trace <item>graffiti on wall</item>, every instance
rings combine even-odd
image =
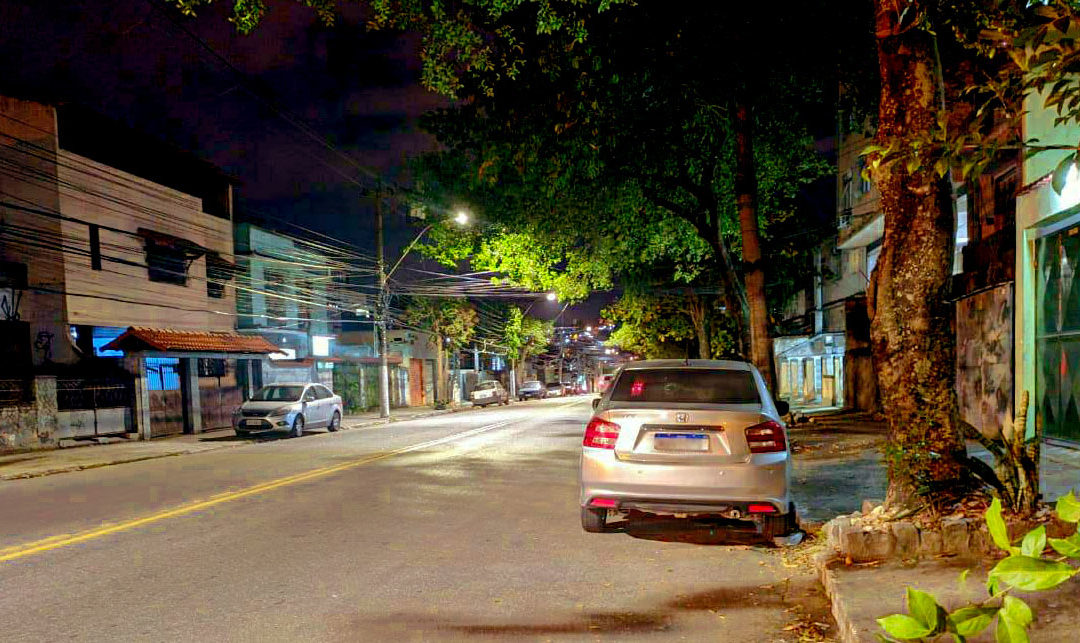
[[[1006,284],[957,301],[956,307],[957,371],[956,386],[961,417],[985,435],[997,436],[1005,422],[1012,414],[1013,392],[1013,284]]]

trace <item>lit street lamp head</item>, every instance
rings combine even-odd
[[[557,297],[555,293],[554,292],[550,292],[546,294],[546,299],[549,301],[555,301]]]
[[[454,216],[454,221],[460,225],[464,225],[468,224],[469,220],[469,215],[464,211],[458,211],[455,217]]]

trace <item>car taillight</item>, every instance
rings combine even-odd
[[[620,430],[620,425],[602,420],[594,416],[587,425],[584,436],[583,446],[596,448],[613,449]]]
[[[747,428],[745,432],[748,447],[751,453],[764,453],[781,452],[786,450],[786,440],[783,428],[779,423],[772,420]]]

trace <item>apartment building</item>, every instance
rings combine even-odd
[[[66,437],[131,433],[146,438],[227,426],[240,397],[248,359],[260,359],[276,347],[233,331],[236,317],[232,220],[232,181],[219,170],[191,156],[83,109],[0,98],[0,260],[8,292],[0,306],[5,312],[0,345],[16,359],[4,366],[5,409],[22,420],[3,424],[0,448],[47,447]]]

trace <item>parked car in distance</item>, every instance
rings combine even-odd
[[[585,429],[580,468],[580,499],[582,527],[589,532],[604,532],[611,519],[623,517],[632,511],[676,517],[715,517],[727,519],[725,526],[753,527],[766,539],[797,533],[798,525],[790,490],[791,457],[782,417],[788,410],[786,402],[774,402],[760,374],[751,364],[740,361],[702,360],[656,360],[632,362],[619,371],[605,394],[594,401],[595,412]]]
[[[273,431],[286,431],[293,437],[300,437],[306,428],[325,428],[332,432],[339,430],[343,414],[342,399],[322,384],[308,383],[285,383],[264,386],[234,412],[233,427],[237,436],[245,437],[251,434]]]
[[[537,380],[525,381],[518,390],[518,399],[523,401],[527,399],[543,399],[547,397],[547,391],[543,384]]]
[[[493,404],[509,404],[509,394],[499,381],[487,381],[479,383],[469,396],[474,406],[484,407]]]
[[[545,385],[546,391],[546,397],[562,397],[564,394],[564,389],[562,384],[558,383],[549,383]]]

